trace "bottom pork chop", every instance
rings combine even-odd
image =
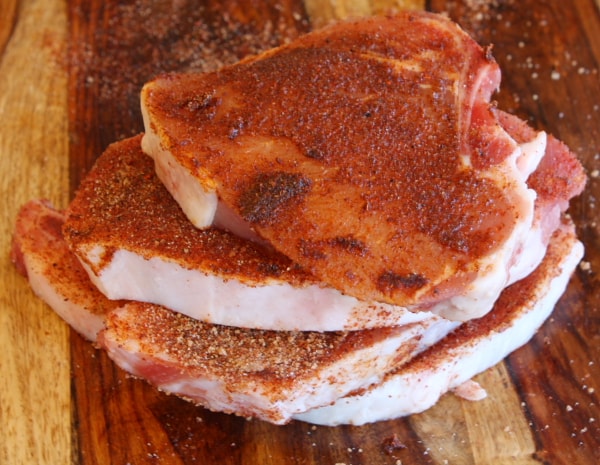
[[[432,318],[429,312],[412,313],[401,307],[374,302],[363,302],[323,284],[282,255],[273,250],[215,228],[199,230],[192,226],[177,204],[155,174],[152,159],[144,154],[140,147],[141,135],[111,145],[99,158],[93,169],[82,183],[68,210],[64,229],[65,237],[71,248],[80,259],[97,287],[110,298],[144,301],[162,305],[197,319],[212,323],[264,329],[329,331],[362,329],[374,327],[403,325]]]
[[[351,391],[378,382],[387,371],[403,363],[450,332],[458,324],[436,317],[408,325],[350,332],[314,332],[250,330],[204,323],[156,305],[130,301],[110,301],[92,286],[83,268],[68,249],[60,233],[64,217],[45,203],[33,201],[25,205],[18,216],[13,245],[13,258],[17,266],[28,278],[34,291],[76,330],[106,349],[109,355],[125,370],[150,382],[165,391],[177,394],[211,409],[246,416],[252,416],[276,423],[288,422],[292,415],[319,406],[328,404]]]

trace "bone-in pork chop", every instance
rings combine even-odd
[[[21,272],[27,276],[34,291],[77,331],[106,349],[111,357],[128,372],[145,379],[165,391],[179,395],[214,410],[261,418],[276,423],[288,422],[292,415],[317,406],[326,405],[353,390],[366,387],[381,380],[386,372],[408,360],[456,327],[455,323],[436,317],[409,325],[350,332],[311,332],[250,330],[204,323],[156,305],[131,301],[111,301],[96,290],[62,238],[61,227],[65,217],[45,203],[33,201],[22,207],[18,217],[13,248],[13,260]]]
[[[500,82],[500,71],[489,50],[481,47],[456,25],[443,16],[414,12],[335,24],[302,37],[294,42],[208,74],[165,74],[146,84],[141,95],[146,131],[142,148],[154,158],[157,173],[192,222],[201,229],[216,224],[239,235],[268,243],[325,283],[359,299],[435,311],[449,318],[465,320],[487,313],[504,287],[518,274],[510,269],[532,271],[542,258],[546,244],[531,239],[536,194],[525,182],[541,157],[525,155],[521,145],[501,126],[489,100]],[[542,148],[532,151],[543,155],[546,139],[535,138]]]
[[[126,299],[156,303],[205,322],[263,329],[331,331],[402,325],[431,318],[433,314],[426,312],[414,313],[390,304],[360,301],[322,283],[301,269],[280,253],[216,228],[201,230],[194,228],[155,174],[152,160],[143,153],[140,147],[141,135],[113,144],[100,156],[90,173],[83,181],[68,209],[64,230],[66,240],[84,265],[92,280],[103,293],[112,299]]]

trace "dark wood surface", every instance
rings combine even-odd
[[[582,464],[600,463],[600,287],[598,281],[600,254],[598,215],[600,152],[600,12],[594,0],[536,1],[431,0],[426,8],[449,14],[483,44],[494,44],[493,53],[503,70],[502,88],[496,98],[500,107],[529,120],[532,126],[547,130],[566,142],[579,156],[591,176],[584,194],[572,203],[571,211],[587,253],[554,313],[531,342],[511,355],[507,360],[476,378],[490,394],[486,400],[472,403],[447,395],[431,410],[412,417],[360,427],[317,427],[297,422],[282,427],[211,412],[159,392],[141,381],[128,377],[105,356],[75,334],[70,334],[71,399],[70,458],[76,464],[372,464]],[[132,2],[74,0],[65,4],[67,24],[64,68],[67,74],[68,172],[68,196],[72,194],[96,158],[109,143],[142,131],[138,99],[139,87],[156,73],[168,70],[207,70],[293,38],[331,17],[331,8],[320,14],[318,2],[203,1],[200,6],[184,1],[139,0]],[[19,447],[1,447],[0,463],[18,463],[9,452]],[[52,436],[34,439],[52,448]],[[370,2],[371,11],[382,11],[382,2]],[[25,309],[3,304],[7,311],[24,313]],[[0,407],[0,419],[9,415]],[[27,350],[44,350],[32,344]]]

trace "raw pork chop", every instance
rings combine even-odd
[[[143,154],[140,147],[141,135],[111,145],[99,159],[80,187],[68,210],[64,231],[66,240],[87,269],[92,280],[103,293],[112,299],[127,299],[156,303],[203,321],[234,326],[281,330],[306,330],[325,331],[401,325],[432,318],[431,312],[412,313],[402,308],[375,302],[362,302],[325,285],[273,250],[214,228],[199,230],[193,227],[155,175],[152,160]]]
[[[536,194],[525,182],[545,150],[546,138],[537,136],[532,152],[539,156],[524,155],[522,148],[500,125],[489,101],[500,82],[500,69],[489,53],[446,17],[413,12],[337,24],[307,35],[294,42],[208,74],[166,74],[145,85],[141,95],[146,131],[142,148],[154,158],[157,173],[192,222],[201,229],[216,224],[241,236],[269,243],[326,284],[365,301],[378,301],[420,310],[431,310],[453,319],[465,320],[485,314],[506,285],[535,268],[543,256],[546,244],[531,239]]]
[[[132,374],[143,378],[165,391],[179,395],[214,410],[261,418],[276,423],[288,422],[291,415],[317,406],[326,405],[353,390],[365,387],[382,379],[385,372],[403,363],[447,334],[457,324],[437,317],[409,325],[352,332],[282,332],[244,329],[207,324],[156,305],[129,301],[110,301],[92,286],[83,268],[68,249],[61,235],[63,216],[42,202],[30,202],[22,208],[17,221],[12,256],[19,270],[29,278],[33,290],[77,331],[106,349],[116,363]]]
[[[210,325],[160,307],[140,304],[126,306],[111,313],[107,320],[107,330],[100,334],[99,342],[118,365],[126,371],[149,381],[164,391],[176,394],[213,410],[260,418],[277,424],[286,423],[295,414],[330,403],[356,389],[363,389],[382,380],[387,371],[403,364],[416,354],[448,333],[457,324],[446,320],[430,320],[405,326],[346,332],[304,332],[245,330],[226,326]]]
[[[383,382],[366,390],[361,390],[338,400],[331,405],[319,408],[294,417],[299,420],[326,425],[349,424],[361,424],[395,418],[423,411],[434,405],[445,392],[463,386],[470,378],[494,365],[529,340],[551,313],[556,303],[568,284],[569,278],[583,254],[583,246],[576,238],[573,224],[567,223],[555,232],[545,257],[540,266],[525,279],[504,290],[491,312],[482,318],[465,323],[444,339],[396,370],[386,374]]]

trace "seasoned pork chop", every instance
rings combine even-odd
[[[304,332],[245,330],[232,327],[207,324],[157,306],[138,304],[119,309],[108,315],[107,328],[99,337],[99,342],[117,364],[128,372],[147,380],[164,391],[179,395],[212,410],[259,418],[278,424],[289,422],[292,415],[320,406],[327,405],[355,389],[362,389],[380,381],[386,372],[401,365],[448,333],[457,324],[446,320],[430,320],[405,326],[346,332]]]
[[[143,154],[140,147],[141,135],[111,145],[101,156],[90,173],[82,183],[68,210],[64,231],[66,240],[87,269],[93,282],[111,299],[127,299],[156,303],[206,322],[244,327],[280,330],[306,330],[323,331],[357,329],[407,324],[432,318],[431,312],[413,313],[399,307],[383,303],[360,301],[323,284],[278,252],[215,228],[200,230],[194,228],[156,176],[151,159]]]
[[[388,370],[403,363],[447,334],[456,324],[438,317],[410,325],[351,332],[311,332],[250,330],[204,323],[156,305],[130,301],[110,301],[92,286],[84,270],[66,246],[61,234],[63,215],[42,202],[30,202],[22,208],[18,218],[13,249],[14,263],[28,278],[34,291],[77,331],[106,349],[109,355],[124,369],[151,382],[161,389],[181,396],[214,410],[261,418],[276,423],[288,422],[291,415],[317,406],[326,405],[351,391],[378,382]]]
[[[408,13],[340,23],[307,35],[289,44],[209,74],[165,74],[148,83],[141,93],[146,132],[142,148],[154,158],[156,172],[192,222],[201,229],[215,224],[247,238],[268,243],[325,283],[367,302],[377,301],[422,310],[432,310],[452,319],[466,320],[485,314],[506,285],[536,267],[546,246],[531,238],[536,194],[525,182],[545,151],[546,138],[536,137],[532,157],[504,130],[489,101],[500,80],[500,69],[490,54],[447,18],[427,13]]]
[[[329,406],[321,407],[294,417],[300,420],[324,425],[353,424],[357,425],[394,418],[424,411],[436,403],[442,394],[450,390],[462,387],[470,378],[492,366],[529,340],[551,313],[557,301],[567,286],[570,276],[583,255],[583,246],[576,238],[573,225],[569,222],[558,229],[552,237],[548,251],[540,266],[525,279],[504,290],[491,312],[482,318],[465,323],[445,338],[398,369],[387,374],[383,382],[340,399]]]

